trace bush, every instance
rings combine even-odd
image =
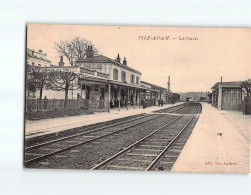
[[[26,112],[26,119],[31,120],[38,120],[51,118],[55,118],[67,116],[83,115],[88,114],[94,114],[94,112],[90,110],[83,109],[79,109],[77,110],[56,110],[44,111],[30,112]]]

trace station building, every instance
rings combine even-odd
[[[157,105],[157,101],[162,98],[165,103],[166,101],[166,89],[153,84],[141,81],[141,72],[132,68],[129,66],[125,57],[122,62],[118,53],[116,60],[102,55],[95,55],[91,45],[87,47],[86,54],[86,58],[82,60],[78,60],[74,62],[74,66],[64,66],[63,57],[61,57],[58,66],[52,65],[48,66],[47,64],[43,66],[41,64],[41,71],[48,72],[54,71],[73,72],[77,75],[77,79],[73,82],[77,82],[77,87],[69,92],[69,99],[81,99],[87,101],[90,108],[96,110],[107,110],[114,108],[118,108],[132,106],[141,106],[143,101],[149,106]],[[43,97],[45,96],[49,99],[64,99],[64,91],[44,90]]]
[[[244,94],[243,94],[241,85],[242,83],[241,81],[238,81],[234,82],[218,82],[211,88],[212,92],[212,105],[220,110],[230,110],[241,111],[241,106],[242,102],[244,99]]]
[[[150,83],[143,81],[141,81],[141,86],[146,88],[145,93],[143,95],[143,99],[146,99],[147,101],[148,106],[158,105],[157,104],[158,100],[162,99],[164,103],[167,103],[168,99],[168,96],[167,89]]]
[[[122,107],[128,104],[135,105],[139,105],[141,100],[140,99],[140,95],[144,88],[140,87],[141,79],[141,72],[130,67],[127,64],[126,58],[125,57],[122,63],[119,54],[115,60],[114,60],[102,55],[94,55],[94,50],[93,52],[92,46],[88,46],[86,53],[86,58],[82,60],[75,61],[75,66],[80,68],[79,82],[79,86],[78,94],[81,98],[89,100],[91,104],[104,101],[104,107],[108,107],[108,101],[111,107]]]
[[[27,59],[27,64],[32,65],[30,66],[46,67],[50,67],[51,61],[47,59],[47,54],[42,52],[41,48],[39,51],[32,50],[28,48],[27,47],[27,51],[26,55]]]

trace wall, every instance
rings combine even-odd
[[[47,99],[55,99],[53,98],[58,99],[65,99],[65,92],[63,91],[59,91],[47,90],[43,90],[42,99],[44,99],[45,95]],[[36,91],[36,99],[39,98],[40,94],[40,92],[38,91]],[[71,96],[69,96],[71,92],[68,92],[68,98],[71,99]]]
[[[125,71],[126,75],[126,82],[129,84],[131,84],[130,80],[131,76],[131,74],[133,74],[135,78],[134,81],[135,81],[134,84],[136,84],[136,78],[138,75],[139,79],[139,84],[137,85],[140,85],[141,79],[141,75],[132,71],[128,70],[124,68],[111,63],[99,63],[81,62],[77,62],[76,65],[81,67],[86,68],[100,72],[104,73],[109,74],[109,79],[114,80],[113,77],[113,69],[115,69],[115,67],[118,71],[118,80],[115,80],[121,82],[122,82],[121,77],[122,71]]]
[[[48,99],[65,99],[65,91],[63,90],[64,91],[59,91],[48,89],[43,89],[42,98],[43,100],[46,95],[47,100]],[[78,92],[80,95],[79,90],[80,86],[76,85],[73,89],[74,89],[73,92],[70,88],[68,91],[68,99],[77,99],[77,94]],[[37,88],[37,90],[35,94],[36,97],[34,98],[38,99],[40,96],[40,92]],[[77,82],[77,81],[78,80],[74,81]]]
[[[129,84],[131,84],[131,75],[134,75],[134,84],[136,84],[136,78],[138,75],[139,79],[139,83],[138,85],[140,86],[141,79],[141,75],[131,71],[123,68],[121,67],[115,66],[117,65],[113,65],[111,66],[112,72],[111,76],[112,75],[111,79],[113,79],[113,70],[115,67],[118,71],[118,81],[122,82],[122,71],[125,71],[126,75],[126,82]]]
[[[39,50],[38,52],[30,49],[28,48],[26,49],[27,55],[27,63],[30,65],[32,65],[32,61],[36,67],[39,63],[41,66],[42,67],[49,67],[51,62],[47,59],[47,55],[46,53],[42,53],[42,51],[40,52]]]

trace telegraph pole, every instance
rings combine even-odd
[[[170,90],[170,76],[168,76],[167,88],[169,92]]]
[[[168,88],[168,92],[170,92],[170,74],[168,77],[168,84],[167,82]]]
[[[167,104],[169,102],[170,90],[170,75],[168,76],[167,89]]]

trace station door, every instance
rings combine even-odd
[[[222,110],[231,110],[240,111],[241,109],[241,95],[242,93],[240,88],[223,88],[222,91],[222,97],[223,95],[222,102]]]

